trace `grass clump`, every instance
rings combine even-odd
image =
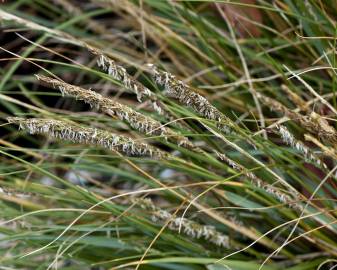
[[[0,100],[1,104],[0,171],[0,268],[9,269],[147,269],[217,270],[222,269],[335,269],[337,257],[336,190],[337,185],[336,76],[335,42],[337,12],[333,1],[267,1],[253,0],[225,1],[75,1],[57,1],[51,3],[44,1],[9,1],[0,4],[1,36]]]

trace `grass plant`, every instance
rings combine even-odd
[[[75,0],[10,0],[0,2],[0,107],[1,130],[0,150],[0,269],[30,269],[99,270],[103,269],[252,270],[287,270],[332,269],[337,268],[337,129],[336,59],[337,9],[334,0],[275,1],[255,0],[220,1],[112,0],[83,1]]]

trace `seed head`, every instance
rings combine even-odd
[[[120,103],[110,98],[105,97],[93,91],[84,89],[80,87],[69,84],[56,79],[40,75],[35,76],[40,80],[52,85],[60,90],[63,95],[72,96],[79,100],[83,100],[85,102],[111,116],[115,116],[119,119],[128,123],[133,128],[145,134],[150,135],[162,136],[167,139],[177,144],[191,149],[195,148],[192,143],[189,142],[188,139],[178,134],[169,128],[165,127],[159,122],[150,117],[144,115],[123,104]]]
[[[103,130],[71,124],[67,122],[51,119],[32,118],[28,119],[16,117],[9,117],[7,119],[9,123],[13,123],[19,125],[20,129],[26,130],[31,134],[44,134],[50,137],[64,140],[68,140],[77,143],[82,143],[90,145],[97,145],[110,150],[114,150],[129,156],[146,156],[161,159],[167,158],[168,154],[157,149],[147,144],[134,141],[134,140],[128,137],[115,134]]]
[[[218,126],[227,133],[231,133],[232,122],[229,118],[224,115],[210,103],[207,99],[190,88],[190,87],[170,73],[160,70],[152,64],[148,64],[154,79],[157,84],[164,86],[165,90],[165,94],[169,97],[175,98],[181,103],[186,106],[191,108],[199,114],[207,119],[212,120],[218,122]]]
[[[325,169],[327,169],[327,167],[325,163],[318,157],[317,157],[315,153],[302,142],[301,141],[296,139],[285,126],[281,125],[277,125],[276,128],[278,130],[281,137],[284,142],[298,151],[303,154],[306,162],[311,162],[315,164],[316,165],[321,166]]]
[[[236,171],[245,175],[249,179],[250,179],[252,184],[258,188],[261,188],[281,202],[287,205],[291,208],[302,211],[301,210],[303,209],[302,205],[301,205],[295,201],[299,199],[299,194],[292,193],[293,196],[291,196],[281,191],[281,190],[274,186],[269,184],[262,180],[258,177],[252,172],[248,171],[247,169],[224,154],[216,152],[217,155],[220,160],[225,162]]]
[[[167,211],[160,208],[154,205],[151,199],[145,198],[147,199],[137,199],[137,204],[142,208],[151,212],[153,221],[156,222],[160,221],[164,222],[169,220],[168,226],[171,230],[175,231],[179,231],[181,226],[183,233],[193,238],[202,239],[202,238],[209,242],[221,247],[228,248],[230,247],[229,241],[229,237],[217,231],[214,226],[204,225],[186,218],[175,217]]]

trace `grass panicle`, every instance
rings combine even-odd
[[[187,147],[191,149],[195,148],[192,143],[189,142],[188,139],[171,130],[152,118],[138,112],[126,105],[120,103],[111,98],[105,97],[96,92],[66,83],[59,80],[41,75],[36,75],[37,79],[52,85],[60,90],[63,95],[71,96],[88,104],[92,107],[100,109],[103,112],[111,116],[115,116],[119,119],[126,122],[133,128],[144,134],[149,135],[161,136],[179,145]]]
[[[292,192],[292,196],[289,195],[285,193],[278,188],[270,184],[265,182],[258,177],[252,172],[248,170],[244,167],[230,158],[226,155],[221,153],[216,152],[217,155],[219,159],[220,160],[226,163],[237,172],[244,174],[251,182],[251,184],[266,191],[266,192],[270,194],[279,201],[283,203],[291,208],[301,211],[303,210],[303,209],[302,205],[297,202],[301,199],[300,198],[299,194]]]
[[[127,155],[128,156],[144,156],[161,159],[167,158],[167,154],[147,144],[138,142],[130,138],[124,136],[111,133],[100,129],[81,126],[78,126],[74,124],[63,121],[51,119],[44,119],[34,118],[28,119],[17,117],[8,117],[7,119],[9,123],[18,124],[21,130],[26,130],[31,134],[43,134],[56,139],[67,140],[77,143],[82,143],[92,145],[97,145],[110,150],[114,150]]]
[[[221,129],[227,133],[231,133],[232,122],[229,118],[224,115],[216,108],[204,97],[193,90],[186,84],[180,80],[178,80],[175,76],[168,72],[159,70],[156,66],[152,64],[148,64],[154,79],[157,84],[164,86],[165,90],[165,94],[169,97],[177,99],[182,104],[193,109],[196,112],[207,119],[212,120],[218,122]]]
[[[328,169],[325,163],[309,148],[302,142],[301,141],[296,139],[294,136],[285,126],[281,125],[277,125],[276,128],[278,131],[283,141],[288,145],[300,152],[304,157],[304,161],[313,163],[319,167],[323,167],[324,169]]]
[[[197,222],[191,220],[187,218],[183,218],[177,217],[173,215],[167,211],[160,208],[156,206],[151,199],[147,198],[143,199],[137,199],[136,202],[140,207],[146,210],[150,211],[152,221],[156,223],[159,222],[164,222],[168,221],[168,228],[174,231],[178,231],[182,228],[183,233],[193,238],[202,239],[214,244],[220,247],[226,248],[230,248],[230,240],[228,236],[224,234],[217,231],[214,226],[207,225],[203,225]]]

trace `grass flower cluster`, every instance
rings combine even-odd
[[[187,138],[180,135],[167,128],[159,122],[134,110],[133,109],[110,98],[106,98],[99,94],[93,91],[84,89],[77,86],[74,86],[52,78],[41,75],[37,75],[37,79],[52,85],[60,90],[63,95],[74,97],[79,100],[82,100],[90,105],[91,107],[100,109],[103,112],[111,116],[117,116],[121,120],[127,122],[133,128],[145,134],[152,135],[158,135],[176,142],[180,145],[182,145],[193,148],[192,144],[188,142]]]
[[[20,129],[26,130],[31,134],[44,134],[53,138],[64,140],[68,140],[77,143],[82,143],[101,146],[110,150],[115,150],[131,156],[147,156],[157,158],[164,158],[165,154],[161,151],[154,148],[144,143],[137,142],[130,138],[123,136],[110,133],[110,132],[94,128],[78,126],[74,125],[74,124],[52,119],[46,119],[32,118],[28,119],[16,117],[9,117],[7,122],[19,125]]]
[[[229,241],[229,237],[217,231],[214,226],[206,225],[202,225],[194,221],[190,220],[186,218],[176,217],[167,211],[155,206],[153,202],[149,199],[140,199],[135,202],[140,206],[140,207],[151,212],[151,219],[155,222],[168,222],[168,226],[171,230],[176,231],[180,231],[180,229],[187,235],[193,238],[199,239],[203,239],[218,246],[226,248],[230,247]]]
[[[180,80],[176,79],[174,75],[164,71],[160,71],[157,67],[152,64],[148,64],[148,65],[152,72],[155,82],[165,87],[165,94],[169,97],[175,98],[182,104],[193,109],[196,112],[207,119],[222,123],[221,128],[225,130],[226,133],[230,133],[231,130],[228,126],[232,124],[230,120],[218,110],[204,97],[192,90],[190,87]]]

